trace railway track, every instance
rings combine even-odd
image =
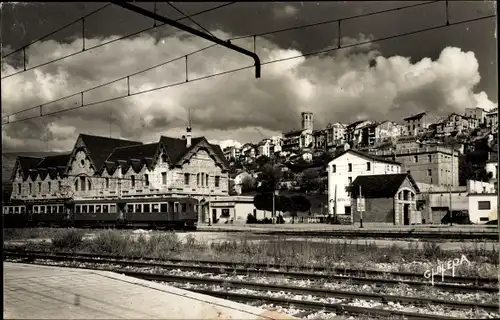
[[[292,266],[273,264],[252,264],[229,262],[219,262],[203,260],[192,260],[170,259],[162,261],[158,259],[130,258],[108,255],[98,255],[86,253],[71,254],[67,253],[50,253],[38,251],[20,251],[7,249],[3,252],[7,256],[23,258],[49,259],[59,261],[71,260],[83,263],[104,263],[123,264],[140,268],[145,267],[168,269],[177,269],[216,274],[227,273],[241,275],[259,275],[276,276],[312,280],[334,280],[349,281],[354,284],[398,285],[402,283],[414,287],[420,288],[430,286],[429,281],[419,281],[414,279],[423,279],[423,274],[403,272],[387,272],[375,270],[367,270],[340,268],[334,268],[330,269],[313,267],[303,271],[290,271],[297,268]],[[434,287],[447,291],[458,292],[479,292],[494,293],[498,292],[498,279],[492,278],[466,277],[455,277],[445,276],[444,280],[440,277],[435,277]]]
[[[181,287],[186,283],[197,285],[199,287],[190,287],[189,290],[209,295],[247,303],[263,302],[305,309],[308,313],[322,310],[329,312],[353,314],[366,314],[378,317],[391,316],[400,316],[409,319],[457,319],[452,317],[430,314],[424,314],[383,308],[367,308],[346,304],[346,302],[360,299],[379,302],[384,304],[393,303],[404,305],[422,306],[437,305],[449,309],[464,309],[483,310],[491,312],[498,312],[498,304],[484,304],[472,302],[463,302],[435,299],[357,292],[333,290],[276,284],[262,283],[234,280],[187,276],[137,271],[131,270],[131,268],[165,268],[183,269],[184,265],[173,264],[150,263],[143,261],[122,260],[106,258],[86,257],[67,254],[49,254],[6,251],[3,258],[15,258],[34,263],[38,260],[46,260],[58,262],[68,261],[91,264],[90,266],[78,266],[85,269],[96,269],[96,264],[103,266],[97,269],[117,272],[133,277],[151,281],[164,282]],[[329,303],[287,298],[293,294],[309,297],[318,297],[334,299],[343,299],[342,303]],[[229,271],[211,267],[211,271],[219,273]],[[250,293],[233,292],[237,289],[249,289]],[[205,267],[191,265],[190,271],[197,267],[206,272]],[[287,293],[283,296],[271,296],[269,293]],[[119,267],[110,268],[105,265],[114,265]],[[38,262],[38,263],[47,265],[47,263]],[[65,265],[69,267],[76,267],[71,265]]]

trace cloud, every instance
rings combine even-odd
[[[478,71],[478,62],[473,52],[463,52],[460,48],[446,47],[435,61],[427,58],[412,64],[409,57],[396,56],[384,57],[376,44],[366,44],[325,54],[305,57],[262,65],[262,78],[255,80],[253,68],[202,80],[186,83],[184,58],[129,78],[131,97],[111,101],[55,115],[3,126],[3,147],[5,151],[22,150],[70,150],[79,132],[140,140],[146,142],[156,141],[160,135],[183,136],[190,110],[194,136],[205,135],[209,140],[247,142],[260,140],[300,126],[300,111],[314,111],[315,126],[322,127],[329,122],[350,122],[367,116],[375,120],[389,119],[399,121],[406,116],[426,109],[440,115],[477,106],[489,109],[497,106],[484,92],[473,91],[481,78]],[[207,41],[182,33],[166,35],[143,35],[113,43],[49,65],[2,80],[2,114],[8,114],[76,93],[184,55],[210,45]],[[221,47],[215,47],[188,57],[188,80],[204,77],[217,73],[252,65],[254,60]],[[57,57],[81,50],[81,38],[64,42],[41,41],[27,51],[29,65],[42,63]],[[84,93],[83,98],[85,104],[127,95],[127,79]],[[259,39],[259,54],[263,62],[300,56],[301,51],[291,48],[281,48],[270,40]],[[45,106],[43,113],[80,106],[82,96],[76,96]],[[1,67],[3,75],[20,70],[19,61],[5,59]],[[370,40],[370,36],[360,34],[357,39],[342,38],[342,45],[353,44]],[[85,39],[88,47],[116,38],[112,36],[107,38]],[[137,95],[132,94],[141,91],[174,84],[181,85]],[[39,108],[19,115],[19,119],[39,115]],[[235,41],[237,45],[250,48],[254,45],[250,39]],[[219,37],[225,39],[233,36],[221,31],[212,31]]]
[[[276,4],[273,10],[273,13],[276,18],[281,18],[279,19],[285,18],[289,18],[294,17],[298,14],[299,10],[298,8],[292,5],[288,4]]]

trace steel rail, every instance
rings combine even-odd
[[[244,294],[212,290],[191,288],[187,290],[194,292],[226,299],[247,302],[268,302],[283,305],[290,305],[308,310],[355,314],[364,314],[382,316],[403,316],[409,319],[456,319],[458,318],[430,314],[407,312],[378,308],[368,308],[346,305],[338,303],[334,304],[311,301],[273,297],[263,295],[251,294]],[[206,279],[166,275],[108,268],[102,268],[63,266],[57,265],[57,267],[73,268],[90,270],[109,271],[144,280],[160,282],[173,282],[181,280],[195,282],[205,281],[205,283],[216,281],[216,279]],[[257,283],[252,288],[258,290],[292,292],[307,294],[312,289],[299,287],[269,285]],[[484,307],[488,310],[497,310],[498,306],[494,306],[472,303],[468,308],[461,303],[453,304],[448,302],[445,306],[458,309]],[[376,296],[372,298],[363,293],[354,293],[342,292],[344,298],[353,299],[355,298],[377,300]],[[329,295],[327,290],[320,291],[312,293],[318,296],[338,297],[339,296]],[[413,298],[408,300],[404,297],[394,297],[404,299],[409,303],[418,301],[419,298]],[[219,280],[222,283],[228,284],[231,282],[237,283],[237,281]],[[31,264],[42,265],[48,266],[43,263],[35,263],[31,262]],[[251,287],[252,283],[245,283],[246,287]],[[422,305],[431,301],[421,301]],[[385,300],[386,302],[399,300]],[[438,304],[442,304],[442,300],[439,300]]]
[[[158,258],[153,258],[141,256],[123,256],[107,254],[99,254],[79,252],[70,253],[58,252],[51,252],[31,250],[21,250],[3,249],[7,252],[21,252],[29,254],[39,254],[70,255],[76,255],[84,257],[88,257],[123,260],[138,260],[142,261],[146,260],[164,263],[168,262],[175,263],[212,264],[233,268],[238,266],[250,269],[260,269],[267,270],[271,269],[286,270],[305,270],[313,272],[333,272],[345,275],[386,276],[413,278],[422,278],[423,274],[418,273],[395,271],[386,271],[370,269],[357,269],[341,267],[300,266],[275,263],[265,263],[267,264],[248,262],[234,262],[207,260],[177,259],[173,258],[162,259]],[[440,274],[439,279],[435,278],[435,282],[454,283],[458,283],[462,284],[465,282],[477,285],[484,284],[498,284],[498,278],[488,277],[476,277],[456,276],[444,275],[444,282]]]
[[[44,259],[58,261],[72,261],[84,263],[105,264],[116,264],[126,266],[132,266],[140,268],[149,268],[178,269],[209,273],[220,274],[225,273],[243,275],[262,275],[304,279],[313,280],[338,280],[351,281],[355,284],[397,285],[401,283],[416,287],[426,287],[431,286],[429,282],[414,281],[408,280],[386,279],[359,277],[331,274],[320,274],[312,272],[300,272],[258,269],[238,268],[226,266],[205,266],[184,264],[166,263],[154,263],[143,261],[103,258],[96,256],[92,257],[88,256],[78,256],[70,254],[35,254],[23,252],[15,252],[4,250],[4,259],[9,256],[31,260],[40,259]],[[465,292],[498,292],[496,287],[475,286],[468,284],[455,284],[435,282],[434,287],[448,291]]]

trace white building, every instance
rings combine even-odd
[[[351,198],[346,189],[359,175],[366,175],[389,174],[401,173],[401,164],[392,160],[388,160],[354,150],[349,149],[336,157],[328,163],[327,171],[328,173],[328,206],[330,214],[351,214]]]
[[[266,211],[256,209],[253,202],[255,198],[252,196],[229,196],[225,197],[217,197],[211,200],[211,222],[219,224],[233,223],[236,224],[246,224],[248,214],[252,214],[259,220],[260,220],[266,217]],[[271,213],[267,211],[267,218],[271,218]]]
[[[489,221],[497,219],[497,195],[493,184],[479,181],[472,181],[467,181],[468,197],[468,206],[469,218],[472,223],[479,224],[483,224]]]
[[[258,145],[258,154],[261,155],[268,157],[271,157],[273,149],[273,147],[270,139],[263,139]]]

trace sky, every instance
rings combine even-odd
[[[315,130],[334,122],[349,123],[361,119],[401,121],[404,117],[427,110],[439,116],[473,107],[495,108],[498,104],[496,17],[376,42],[375,40],[446,24],[445,1],[417,7],[342,21],[340,31],[336,22],[284,32],[255,36],[255,49],[263,63],[261,78],[256,79],[253,67],[213,77],[207,76],[254,65],[251,58],[218,45],[187,57],[187,83],[185,55],[209,46],[211,42],[168,25],[151,28],[156,24],[153,20],[112,4],[85,19],[84,37],[80,22],[25,48],[27,69],[70,54],[68,58],[23,72],[23,50],[1,60],[2,117],[87,90],[83,95],[84,104],[95,103],[91,106],[2,126],[2,152],[31,151],[70,151],[79,133],[83,133],[150,142],[158,141],[160,135],[182,137],[190,117],[194,136],[202,136],[222,146],[252,142],[300,128],[300,112],[313,112]],[[194,21],[215,36],[224,40],[251,35],[231,42],[253,52],[253,35],[286,28],[370,13],[392,8],[416,5],[417,1],[288,2],[239,2],[193,17]],[[101,7],[107,3],[18,3],[2,3],[1,12],[2,56],[35,40]],[[494,2],[480,1],[449,1],[448,15],[450,24],[496,13]],[[187,15],[224,4],[215,2],[195,3],[171,2],[173,6]],[[64,110],[81,105],[81,94],[43,106],[43,113]],[[184,17],[166,2],[157,2],[156,13],[171,19]],[[93,49],[82,51],[83,42],[89,48],[146,29],[151,30]],[[10,117],[10,121],[39,115],[41,110],[37,108]],[[128,95],[127,76],[133,74],[128,80],[132,96],[101,103],[96,102]],[[349,47],[317,54],[309,54],[338,47],[339,33],[341,46]],[[153,12],[155,3],[135,3]],[[180,22],[194,28],[200,28],[186,18]],[[117,79],[121,80],[93,90],[88,90]],[[168,87],[144,93],[136,93],[164,86]],[[136,73],[160,64],[164,64],[145,72]],[[282,62],[265,63],[285,58]]]

